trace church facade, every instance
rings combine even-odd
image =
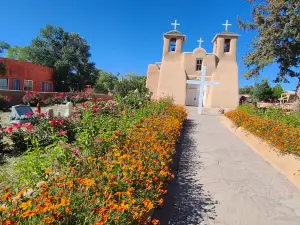
[[[162,61],[148,66],[147,79],[146,85],[153,94],[152,98],[157,99],[168,96],[172,96],[175,104],[197,106],[199,101],[199,84],[187,84],[187,80],[200,80],[203,66],[207,67],[206,76],[206,81],[219,82],[219,86],[205,86],[203,101],[204,108],[234,108],[238,106],[238,77],[237,52],[237,40],[239,35],[235,33],[227,31],[226,25],[226,31],[216,34],[212,41],[213,45],[213,53],[207,53],[206,50],[200,47],[191,52],[182,52],[182,48],[187,36],[176,30],[176,24],[175,29],[162,35],[164,43]]]

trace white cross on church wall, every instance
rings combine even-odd
[[[199,48],[201,48],[201,46],[204,41],[202,39],[201,37],[199,40],[196,41],[199,42]]]
[[[187,84],[198,84],[200,85],[199,98],[198,110],[198,114],[202,114],[203,105],[204,99],[204,92],[207,86],[217,86],[221,83],[217,82],[212,82],[206,81],[206,66],[204,66],[202,68],[202,72],[201,79],[200,81],[194,80],[187,80]]]
[[[228,26],[231,26],[233,24],[228,24],[228,20],[226,20],[226,23],[221,25],[225,26],[225,30],[228,31]]]
[[[174,30],[176,30],[177,26],[179,26],[181,25],[177,23],[177,20],[175,20],[175,22],[170,24],[173,26],[174,26]]]

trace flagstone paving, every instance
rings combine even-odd
[[[160,220],[162,225],[168,224],[185,225],[193,224],[220,225],[300,225],[300,191],[271,165],[258,155],[245,143],[226,128],[219,121],[219,116],[213,115],[197,115],[197,108],[188,108],[188,116],[176,157],[178,164],[173,166],[177,173],[176,179],[170,184],[163,208],[155,211],[154,216]]]

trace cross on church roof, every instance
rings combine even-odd
[[[201,46],[204,41],[202,39],[201,37],[199,40],[196,41],[199,42],[199,48],[201,48]]]
[[[173,26],[174,26],[174,30],[176,30],[177,26],[181,25],[179,24],[177,24],[177,20],[175,20],[175,22],[170,24]]]
[[[221,25],[225,26],[225,30],[227,31],[228,30],[228,26],[231,26],[233,24],[228,24],[228,20],[226,20],[226,23]]]

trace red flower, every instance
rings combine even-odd
[[[65,131],[61,131],[58,133],[62,136],[66,134],[68,132]]]
[[[7,127],[7,131],[8,133],[12,133],[13,131],[13,127]]]
[[[29,112],[25,115],[28,117],[32,116],[33,114],[33,112]]]
[[[20,128],[22,126],[18,123],[12,123],[13,127]]]

